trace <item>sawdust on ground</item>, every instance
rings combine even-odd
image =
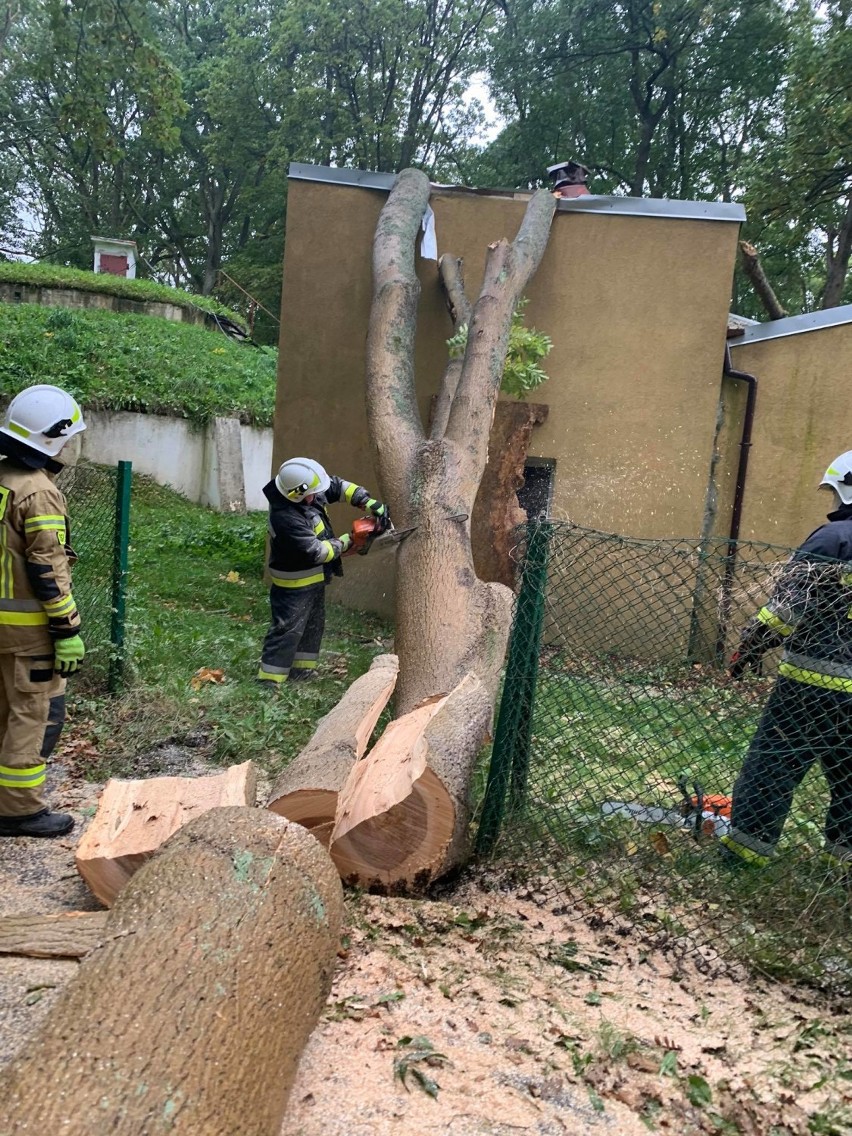
[[[635,1136],[653,1131],[751,1136],[839,1136],[852,1130],[852,1020],[848,1006],[805,987],[790,987],[732,972],[708,952],[681,957],[643,938],[623,917],[590,922],[538,892],[508,889],[487,874],[444,889],[440,899],[413,900],[350,894],[347,898],[348,925],[329,1005],[305,1050],[281,1136],[496,1136],[598,1133]],[[55,766],[52,801],[79,819],[71,839],[51,841],[4,840],[0,852],[0,914],[41,913],[98,908],[74,869],[73,850],[95,806],[99,787]],[[0,960],[0,1068],[28,1040],[79,963],[3,956]],[[157,773],[208,772],[197,753],[175,751],[158,757]]]

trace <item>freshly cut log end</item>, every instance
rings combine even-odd
[[[399,668],[397,655],[385,654],[374,659],[370,669],[350,686],[336,706],[321,719],[313,736],[307,745],[277,779],[267,806],[272,811],[307,828],[327,848],[335,817],[338,794],[354,765],[365,752],[377,723],[394,690]]]
[[[185,824],[213,808],[232,806],[253,806],[256,802],[256,772],[252,761],[228,768],[224,773],[201,777],[161,777],[142,780],[109,779],[101,795],[96,814],[82,838],[75,854],[77,869],[95,896],[109,908],[129,880],[165,841]]]
[[[21,1054],[6,1067],[0,1082],[1,1136],[61,1133],[65,1136],[169,1136],[173,1133],[278,1135],[302,1050],[326,1003],[335,969],[343,910],[341,882],[328,855],[307,831],[263,809],[214,808],[176,833],[127,885],[108,916],[101,946],[89,953]]]
[[[473,766],[488,733],[492,709],[485,685],[473,675],[467,675],[449,695],[434,696],[390,724],[367,757],[356,765],[341,792],[329,849],[343,880],[374,890],[417,893],[464,858],[470,811],[469,792]]]

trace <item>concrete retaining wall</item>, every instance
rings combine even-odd
[[[77,309],[96,309],[160,317],[173,321],[203,326],[206,318],[206,312],[196,308],[185,308],[179,305],[155,301],[139,301],[106,293],[66,288],[51,288],[6,282],[0,282],[0,303],[26,303]]]
[[[217,418],[204,430],[196,429],[186,420],[154,415],[86,410],[87,429],[81,436],[81,458],[103,464],[114,464],[122,460],[131,460],[135,472],[150,475],[160,484],[167,485],[191,500],[221,511],[264,510],[268,505],[261,488],[269,481],[272,464],[272,430],[242,425],[236,418]]]

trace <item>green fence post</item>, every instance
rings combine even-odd
[[[123,687],[124,669],[124,647],[128,561],[130,505],[131,495],[131,461],[120,461],[117,468],[115,523],[113,557],[111,620],[110,640],[111,646],[108,682],[109,693],[116,693]]]
[[[528,774],[534,704],[539,662],[539,648],[544,616],[548,553],[554,526],[549,522],[536,521],[527,526],[528,537],[521,584],[511,635],[502,697],[476,845],[477,855],[487,855],[495,844],[505,815],[507,789],[513,809],[521,804],[525,795]]]

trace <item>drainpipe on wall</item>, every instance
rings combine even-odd
[[[725,642],[730,614],[730,599],[733,586],[750,449],[751,445],[757,393],[757,378],[752,374],[732,368],[730,348],[726,343],[723,376],[748,383],[747,397],[740,443],[740,450],[728,542],[728,549],[722,586],[719,627],[716,647],[718,662],[725,663]]]

